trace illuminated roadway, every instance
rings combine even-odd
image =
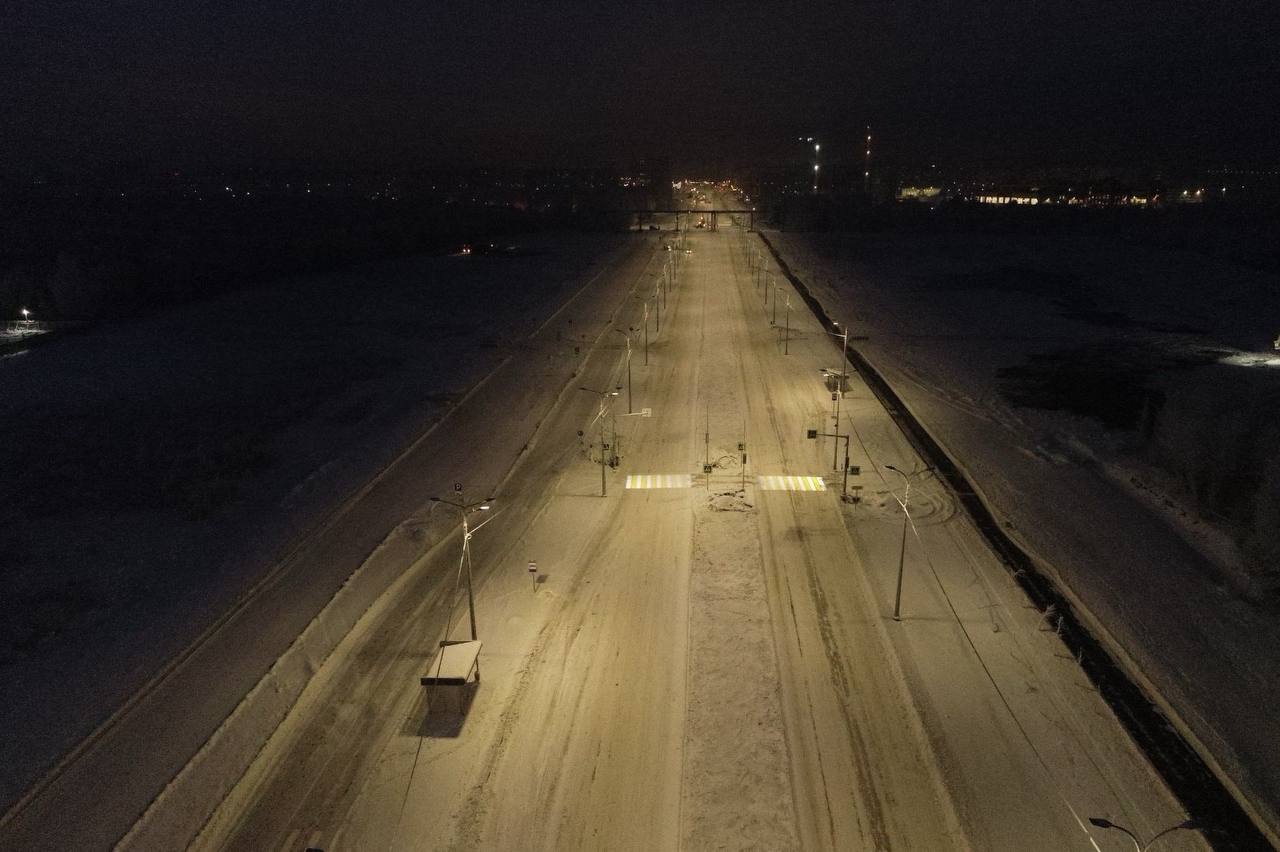
[[[435,687],[430,694],[419,684],[448,615],[458,639],[466,633],[465,594],[455,594],[456,534],[423,554],[345,639],[199,839],[197,848],[274,849],[598,848],[1017,849],[1122,849],[1124,837],[1087,826],[1087,816],[1104,814],[1146,836],[1183,818],[1181,813],[1083,677],[939,485],[921,476],[910,497],[920,536],[909,541],[903,622],[890,619],[902,516],[881,466],[921,468],[902,435],[854,376],[842,412],[841,432],[853,431],[861,503],[841,503],[830,440],[808,440],[806,430],[831,431],[831,399],[818,370],[838,365],[839,349],[790,293],[792,336],[785,356],[749,264],[757,239],[722,221],[718,234],[695,230],[643,367],[642,336],[633,335],[634,408],[652,415],[627,417],[627,389],[613,400],[619,461],[601,498],[595,396],[575,389],[625,385],[624,337],[602,328],[582,374],[573,380],[497,496],[494,519],[473,538],[482,680],[475,688]],[[640,282],[616,281],[616,328],[636,327],[666,253],[658,250]],[[827,491],[763,491],[755,477],[825,476]],[[625,489],[627,476],[673,475],[674,488]],[[1185,831],[1168,838],[1167,850],[1204,848]],[[746,490],[740,494],[739,442],[747,444]],[[532,559],[543,579],[535,585],[526,568]]]

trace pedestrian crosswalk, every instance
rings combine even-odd
[[[653,489],[676,488],[689,488],[692,484],[692,477],[687,474],[649,474],[645,475],[627,475],[625,489]]]
[[[758,490],[821,492],[826,490],[826,484],[822,476],[802,475],[772,475],[756,477]],[[694,478],[688,474],[633,474],[626,477],[625,488],[629,490],[692,488]]]
[[[757,486],[761,490],[800,491],[818,492],[826,490],[826,484],[823,477],[817,476],[769,475],[771,476],[757,476]]]

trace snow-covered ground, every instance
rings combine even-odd
[[[966,470],[1010,529],[1083,604],[1100,631],[1122,650],[1137,677],[1146,679],[1200,745],[1255,805],[1274,833],[1280,830],[1280,627],[1274,601],[1280,519],[1280,376],[1269,351],[1280,309],[1280,291],[1269,276],[1186,252],[1146,248],[1113,238],[1073,233],[1037,235],[950,232],[837,235],[770,233],[770,239],[833,316],[849,323],[858,348],[883,372],[914,412]]]
[[[1118,849],[1124,836],[1091,828],[1085,817],[1104,814],[1148,837],[1185,816],[1061,643],[939,483],[921,480],[909,498],[919,535],[908,544],[903,621],[890,619],[902,522],[888,463],[910,470],[921,462],[894,423],[855,375],[841,420],[856,429],[862,503],[840,502],[829,442],[809,440],[806,429],[829,422],[830,402],[818,370],[836,351],[812,315],[795,310],[786,355],[745,263],[751,236],[727,231],[695,234],[646,367],[634,363],[636,404],[652,417],[618,418],[620,461],[602,498],[597,459],[571,436],[594,431],[597,400],[572,387],[613,387],[625,373],[619,330],[639,320],[636,300],[619,298],[574,379],[497,492],[502,511],[472,541],[483,679],[459,691],[418,685],[439,638],[466,636],[468,595],[457,577],[457,538],[423,552],[343,639],[196,839],[193,848],[458,849],[671,848]],[[755,475],[826,473],[826,492],[764,490]],[[628,474],[677,474],[667,488],[623,489]],[[1168,849],[1203,849],[1200,837],[1183,831],[1168,839]],[[161,834],[141,830],[125,848],[154,849]],[[530,582],[527,561],[536,560],[543,583]],[[744,487],[739,441],[750,447]]]
[[[105,328],[0,360],[0,689],[6,697],[0,712],[0,811],[216,619],[302,535],[380,469],[513,350],[512,346],[574,293],[621,244],[621,237],[562,234],[527,238],[518,252],[468,257],[423,257],[377,264],[236,294],[211,302]]]
[[[388,405],[387,418],[327,439],[342,463],[284,478],[254,518],[277,518],[283,503],[306,511],[363,480],[435,416],[457,386],[426,381],[491,366],[492,342],[510,375],[462,399],[423,451],[373,487],[360,521],[381,525],[357,575],[399,578],[347,636],[337,620],[304,621],[286,638],[328,631],[336,652],[306,659],[293,678],[311,681],[261,752],[260,728],[236,744],[249,769],[206,827],[199,848],[704,848],[1118,848],[1082,818],[1107,814],[1147,835],[1182,818],[1174,802],[1070,657],[940,485],[922,480],[909,498],[918,533],[908,544],[903,622],[889,619],[901,523],[894,482],[876,466],[920,464],[905,439],[855,376],[842,419],[856,430],[864,500],[852,506],[827,493],[760,492],[752,482],[738,495],[737,442],[750,444],[750,473],[823,474],[831,460],[831,443],[806,439],[806,429],[829,422],[830,404],[817,370],[835,351],[812,317],[796,311],[789,354],[783,355],[745,262],[751,237],[730,232],[691,237],[694,251],[664,314],[648,370],[635,352],[636,407],[652,407],[653,417],[618,418],[622,461],[603,500],[589,449],[596,400],[574,387],[611,387],[623,379],[621,330],[640,321],[639,291],[665,256],[657,240],[632,237],[628,264],[613,264],[570,310],[510,333],[470,314],[466,331],[418,355],[419,329],[404,314],[421,267],[380,267],[365,280],[398,290],[371,326],[404,331],[382,338],[329,335],[342,311],[277,352],[334,345],[336,355],[417,354],[374,396]],[[484,683],[458,697],[417,684],[438,637],[465,634],[465,596],[456,584],[456,540],[439,535],[451,523],[413,482],[486,469],[470,487],[497,482],[501,511],[476,539],[476,596],[484,645]],[[196,829],[239,772],[228,765],[218,785],[170,788],[125,848],[167,848]],[[542,313],[594,274],[586,261],[609,247],[584,237],[585,248],[572,256],[563,242],[525,282],[547,281]],[[509,268],[445,267],[452,295],[489,312]],[[623,491],[625,474],[700,472],[709,429],[710,458],[725,468],[693,489]],[[292,452],[315,447],[329,408],[318,405],[271,433]],[[261,329],[277,329],[307,288],[287,290]],[[67,650],[107,662],[116,648],[84,642]],[[246,297],[221,311],[233,328],[255,301]],[[326,379],[322,370],[294,369],[289,375],[307,388]],[[220,363],[244,368],[244,334]],[[357,377],[330,390],[348,399],[367,387]],[[214,542],[219,558],[251,551],[224,541]],[[1197,837],[1182,832],[1169,848],[1202,848]],[[276,693],[283,680],[267,675],[254,692]],[[546,583],[532,584],[524,566],[536,559]],[[333,290],[349,297],[353,279],[337,275]],[[32,646],[59,652],[58,634]],[[48,833],[32,849],[60,843]],[[273,485],[267,466],[256,484]]]
[[[0,324],[0,346],[17,343],[34,336],[45,333],[50,330],[46,324],[33,321],[19,321]]]

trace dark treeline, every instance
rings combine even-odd
[[[486,243],[550,227],[579,224],[584,210],[602,207],[601,185],[575,175],[573,187],[488,182],[415,193],[323,190],[275,191],[191,184],[133,189],[0,184],[0,320],[14,320],[23,307],[42,320],[104,320],[196,300],[291,275],[316,272],[380,258],[457,250],[464,243]]]
[[[416,202],[388,202],[353,198],[265,197],[194,199],[116,196],[50,198],[31,193],[7,195],[0,207],[0,315],[10,319],[24,306],[42,319],[103,319],[197,299],[282,276],[315,271],[379,257],[446,250],[468,240],[489,238],[539,227],[550,219],[510,208]]]
[[[1265,271],[1280,272],[1280,244],[1274,237],[1280,230],[1280,207],[1258,204],[1220,204],[1174,205],[1157,209],[1123,208],[1076,208],[1057,206],[990,205],[958,200],[946,201],[934,206],[912,202],[870,201],[862,195],[789,195],[778,195],[765,204],[767,223],[784,230],[817,232],[942,231],[1025,234],[1061,231],[1092,233],[1151,247],[1186,250]]]

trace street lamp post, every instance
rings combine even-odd
[[[840,406],[846,381],[848,328],[839,333],[828,331],[827,333],[842,340],[842,344],[838,385],[834,394],[834,410],[835,432],[838,436],[840,432]],[[838,466],[838,444],[833,450],[833,470]],[[839,326],[838,322],[832,321],[832,325]]]
[[[623,335],[626,341],[626,353],[625,357],[627,372],[627,386],[628,408],[628,414],[632,414],[632,382],[631,359],[631,339],[630,332],[635,329],[624,330],[615,328],[612,330]]]
[[[784,335],[784,355],[789,354],[789,320],[791,309],[789,295],[788,293],[786,301],[786,321]]]
[[[1193,819],[1188,819],[1180,823],[1164,829],[1156,834],[1144,843],[1128,828],[1111,822],[1105,818],[1095,817],[1090,817],[1089,822],[1098,828],[1118,830],[1128,836],[1137,852],[1147,852],[1161,838],[1173,832],[1180,830],[1200,831],[1202,827]]]
[[[905,485],[904,495],[900,502],[904,515],[900,549],[900,557],[898,567],[893,617],[894,621],[900,621],[900,605],[904,571],[905,547],[908,526],[910,521],[908,504],[912,478],[931,471],[930,466],[909,475],[892,465],[885,464],[886,469],[891,470],[903,477]]]
[[[607,497],[606,471],[605,473],[607,445],[606,445],[604,419],[608,409],[606,403],[607,399],[618,395],[618,391],[601,391],[580,386],[580,390],[595,394],[599,397],[599,408],[596,420],[599,424],[599,429],[601,449],[600,465],[601,481],[601,497]]]
[[[473,534],[483,523],[474,529],[469,528],[468,514],[473,511],[489,511],[492,498],[467,504],[436,497],[432,497],[430,501],[452,506],[460,510],[463,530],[462,554],[461,558],[466,567],[468,603],[471,638],[474,642],[477,638],[477,628],[474,601],[472,573],[472,566],[469,543]]]
[[[660,285],[655,281],[655,327],[655,333],[660,334],[661,316],[662,307]]]
[[[843,470],[842,477],[842,489],[841,500],[849,503],[848,490],[849,460],[849,446],[850,436],[821,432],[817,430],[809,430],[808,437],[812,439],[819,437],[834,437],[838,440],[843,439],[845,449]]]
[[[647,300],[644,303],[644,366],[648,367],[649,359],[649,330],[648,326],[649,322],[649,304]]]

